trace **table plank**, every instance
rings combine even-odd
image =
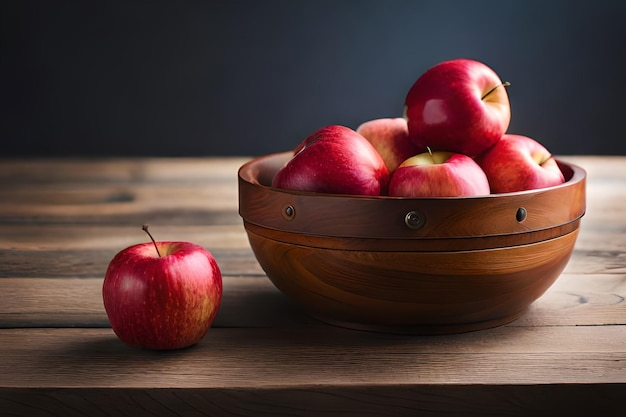
[[[65,277],[76,278],[103,277],[110,261],[118,251],[117,249],[52,250],[26,251],[8,249],[0,251],[0,278],[9,276],[26,278],[31,277]],[[223,250],[215,249],[211,250],[223,274],[240,275],[256,275],[263,272],[253,256],[250,248],[239,250]]]
[[[328,326],[264,329],[212,328],[197,346],[184,350],[165,352],[145,351],[127,347],[119,341],[110,329],[6,329],[2,331],[2,359],[0,363],[0,387],[79,388],[87,386],[93,388],[121,387],[134,388],[245,388],[261,387],[292,388],[311,385],[334,386],[352,385],[455,384],[504,384],[623,383],[626,369],[626,346],[623,342],[623,326],[546,327],[526,328],[505,326],[485,331],[437,337],[398,336],[347,330]],[[585,340],[584,348],[574,340]]]
[[[84,279],[66,278],[2,278],[0,282],[3,290],[0,294],[0,328],[39,327],[108,327],[109,325],[102,303],[102,277]],[[514,326],[573,326],[626,325],[626,276],[618,274],[583,275],[579,274],[563,274],[547,292],[534,303],[524,315],[509,325]],[[276,327],[307,326],[319,323],[314,319],[309,318],[277,290],[265,275],[250,276],[224,276],[224,292],[222,305],[214,323],[214,327]],[[572,341],[584,348],[586,340]]]
[[[237,213],[237,169],[250,158],[171,158],[145,158],[147,159],[83,160],[5,160],[0,163],[0,223],[24,223],[99,224],[123,224],[127,225],[148,223],[189,225],[224,224],[239,224],[241,220]]]
[[[5,278],[0,280],[0,285],[3,290],[0,294],[0,328],[87,327],[110,327],[102,301],[102,278],[85,279],[47,278]],[[215,327],[287,327],[299,325],[313,325],[320,322],[307,316],[272,285],[264,275],[255,277],[243,277],[227,276],[223,278],[224,292],[221,306],[213,325]]]
[[[116,252],[128,246],[149,241],[148,237],[141,228],[142,224],[122,225],[101,225],[95,224],[73,225],[48,224],[44,226],[37,224],[27,223],[25,224],[8,224],[0,225],[0,249],[10,249],[24,251],[32,251],[61,249],[68,250],[95,249]],[[159,241],[191,241],[203,246],[210,250],[216,249],[237,251],[250,249],[241,218],[236,224],[200,225],[186,225],[150,224],[150,231]]]
[[[400,417],[452,415],[457,416],[523,416],[617,416],[623,409],[624,386],[619,384],[485,385],[422,385],[350,385],[327,388],[313,384],[296,388],[241,388],[237,389],[193,388],[186,389],[166,388],[153,389],[87,388],[78,390],[61,388],[11,389],[0,391],[0,409],[12,416],[44,417],[123,416],[148,417],[209,416],[269,417],[282,416],[297,417],[331,415],[362,417],[367,416]]]
[[[162,157],[124,158],[120,157],[110,158],[0,158],[0,184],[6,187],[21,183],[44,184],[53,184],[71,183],[75,184],[114,183],[143,183],[150,182],[173,183],[236,182],[236,172],[240,166],[252,158],[243,156],[241,157],[203,157],[199,158],[183,157],[172,158]]]

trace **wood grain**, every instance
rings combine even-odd
[[[562,275],[519,319],[503,327],[471,333],[434,337],[393,335],[349,330],[328,325],[312,318],[275,288],[254,257],[238,213],[237,170],[248,158],[39,159],[35,160],[0,159],[0,416],[145,416],[166,415],[316,416],[325,414],[362,416],[455,415],[620,415],[626,385],[626,157],[582,156],[561,158],[587,170],[587,204],[574,252]],[[214,327],[197,346],[182,351],[158,353],[127,348],[113,335],[102,307],[101,288],[104,271],[113,255],[128,245],[147,241],[139,226],[147,222],[160,240],[196,241],[213,252],[224,274],[224,299]]]
[[[478,330],[508,323],[520,316],[532,302],[544,293],[563,271],[575,243],[576,232],[534,244],[504,248],[492,251],[402,252],[336,251],[269,240],[249,233],[251,244],[261,265],[278,288],[317,317],[329,322],[352,328],[422,334],[437,334]]]

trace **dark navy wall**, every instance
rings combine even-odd
[[[485,62],[513,85],[508,89],[512,107],[511,132],[533,136],[557,154],[626,154],[626,141],[623,127],[626,111],[626,2],[620,0],[570,1],[411,0],[221,1],[58,1],[0,0],[0,155],[257,155],[290,149],[311,132],[327,124],[343,124],[354,128],[367,119],[401,115],[404,95],[419,74],[442,60],[468,56]]]

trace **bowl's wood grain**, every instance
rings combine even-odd
[[[289,297],[305,308],[309,313],[326,321],[350,327],[414,333],[445,333],[467,331],[491,327],[514,320],[552,285],[565,267],[570,257],[578,234],[577,230],[560,237],[532,244],[489,250],[446,252],[376,252],[323,249],[293,244],[266,238],[248,230],[249,239],[257,260],[275,285]]]

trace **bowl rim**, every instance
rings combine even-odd
[[[244,163],[238,170],[239,200],[239,213],[245,222],[274,230],[319,236],[370,238],[462,238],[499,236],[557,229],[577,221],[584,216],[586,208],[585,193],[587,171],[577,165],[555,158],[566,179],[562,184],[539,189],[465,197],[409,197],[373,196],[321,193],[280,189],[269,185],[276,171],[294,154],[288,151],[256,157]],[[472,213],[477,220],[474,225],[462,225],[462,213]],[[418,227],[411,227],[407,220],[410,213],[417,213]],[[525,217],[521,222],[517,220],[518,212],[523,208]],[[495,217],[481,219],[481,209]],[[377,225],[370,221],[365,224],[364,219],[382,221],[384,225]]]

